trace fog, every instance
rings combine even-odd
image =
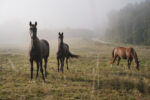
[[[143,1],[145,0],[0,0],[0,45],[9,44],[18,44],[27,43],[30,41],[29,30],[29,21],[35,22],[36,20],[38,23],[38,34],[41,38],[45,38],[51,40],[56,39],[57,37],[57,32],[62,31],[66,32],[66,37],[80,37],[81,33],[83,38],[84,36],[83,32],[84,34],[88,33],[89,37],[92,37],[89,35],[96,36],[96,35],[101,36],[101,33],[102,35],[107,24],[107,17],[108,13],[114,10],[118,10],[130,3],[138,3]]]

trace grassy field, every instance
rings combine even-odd
[[[78,59],[69,59],[69,69],[68,71],[65,64],[64,70],[64,74],[57,72],[56,51],[55,46],[51,45],[51,53],[49,58],[47,72],[48,70],[48,76],[46,79],[46,83],[43,83],[42,78],[40,72],[38,79],[35,79],[36,71],[36,66],[34,66],[34,78],[32,84],[30,81],[30,67],[28,54],[26,48],[25,50],[17,49],[5,49],[1,48],[0,51],[0,99],[5,99],[9,100],[13,99],[18,100],[74,100],[78,99],[85,100],[149,100],[150,98],[150,46],[133,46],[137,52],[139,57],[140,62],[140,71],[138,71],[134,68],[132,63],[131,70],[128,70],[127,64],[127,60],[121,60],[120,67],[114,64],[112,68],[110,67],[111,55],[112,49],[117,46],[122,45],[128,47],[132,45],[115,44],[109,45],[111,44],[103,44],[87,40],[78,40],[75,42],[70,44],[70,49],[73,53],[82,56]]]

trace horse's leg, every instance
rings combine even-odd
[[[68,58],[66,58],[66,59],[67,71],[69,69],[68,66]]]
[[[42,58],[40,61],[40,69],[42,76],[42,77],[45,82],[45,77],[44,77],[42,64]]]
[[[57,57],[57,61],[58,67],[58,73],[59,71],[59,65],[60,65],[59,61],[59,57]]]
[[[128,65],[128,69],[130,69],[130,59],[127,59]]]
[[[30,59],[31,69],[31,81],[33,78],[33,61],[34,60]]]
[[[39,61],[36,61],[37,67],[36,79],[38,77],[39,67]]]
[[[118,58],[117,65],[119,66],[121,58],[119,56]]]
[[[62,58],[58,59],[60,60],[60,71],[62,71]]]
[[[62,64],[63,68],[62,66],[62,71],[63,73],[64,62],[65,58],[63,58],[63,59],[62,63],[63,62]]]
[[[45,66],[44,64],[45,70],[45,77],[47,77],[47,70],[46,72],[47,66],[47,61],[48,57],[46,57],[44,58],[45,62]]]
[[[64,58],[61,58],[61,70],[63,74],[63,70],[64,62]]]

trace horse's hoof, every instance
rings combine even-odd
[[[30,85],[31,83],[35,83],[35,81],[31,80],[29,81]]]
[[[35,81],[35,80],[31,82],[33,83],[37,82]]]
[[[44,81],[43,79],[43,83],[46,83],[45,79]]]
[[[66,80],[66,76],[64,74],[64,80]]]
[[[32,80],[29,80],[30,85],[32,82]]]
[[[45,74],[45,77],[47,77],[47,74]]]
[[[112,68],[113,67],[111,63],[110,67]]]

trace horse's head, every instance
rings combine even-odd
[[[139,66],[140,68],[139,63],[141,62],[137,61],[136,62],[135,67],[138,71],[139,70]]]
[[[59,31],[58,35],[58,39],[62,42],[63,42],[63,36],[64,38],[63,33],[64,32],[60,33]]]
[[[140,68],[139,62],[140,63],[141,62],[137,61],[137,67],[136,67],[138,71]]]
[[[36,25],[37,27],[37,22],[34,23],[36,24],[32,24],[31,20],[29,24],[30,28],[29,29],[31,38],[34,39],[36,38],[37,34],[37,30]]]

